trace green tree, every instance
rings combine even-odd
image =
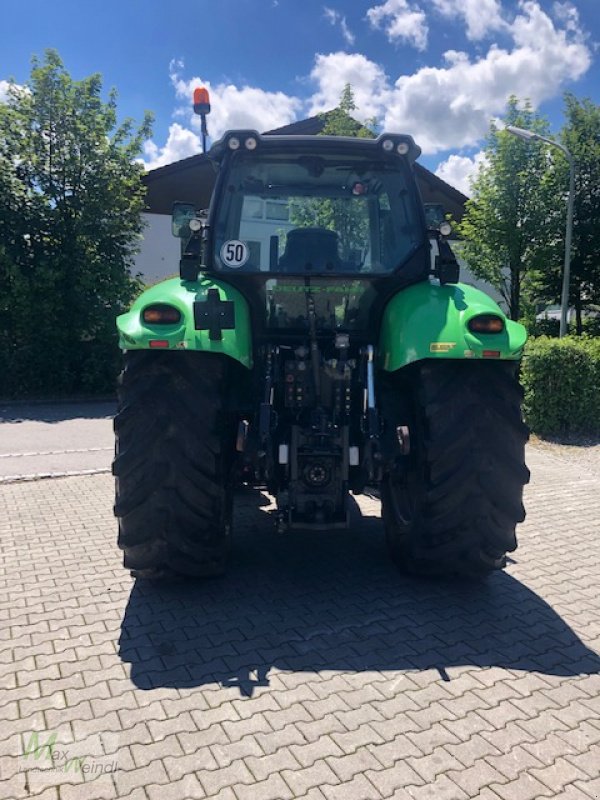
[[[322,113],[320,116],[325,124],[319,135],[345,136],[363,138],[374,138],[374,129],[377,125],[377,121],[373,119],[367,121],[367,125],[362,125],[350,115],[356,110],[353,90],[351,84],[347,83],[342,92],[338,106],[331,111]]]
[[[573,236],[571,256],[570,304],[575,307],[577,334],[583,331],[582,311],[587,307],[597,307],[600,303],[600,106],[587,99],[580,100],[568,92],[565,96],[565,124],[561,132],[561,140],[571,153],[575,163],[575,191]],[[560,216],[557,221],[555,254],[548,268],[535,274],[535,289],[539,298],[551,303],[559,301],[562,286],[565,222],[568,184],[569,178],[567,160],[553,149],[553,156],[556,160],[555,192],[560,201]]]
[[[112,386],[118,355],[113,321],[138,290],[139,282],[130,272],[142,230],[143,188],[141,178],[143,167],[134,161],[150,133],[150,114],[136,131],[131,120],[117,123],[115,90],[103,101],[101,75],[95,74],[80,81],[72,80],[56,51],[48,50],[43,61],[33,60],[31,76],[26,86],[11,85],[7,102],[0,105],[0,336],[0,395],[104,390]]]
[[[561,199],[556,196],[556,178],[547,147],[540,143],[530,143],[517,138],[492,123],[484,150],[485,160],[473,182],[473,193],[458,229],[464,240],[464,256],[474,274],[486,280],[499,290],[506,301],[512,318],[517,320],[522,312],[523,288],[527,296],[531,276],[547,269],[555,255]],[[503,122],[548,135],[548,126],[545,120],[534,113],[528,101],[522,108],[515,97],[510,97]]]

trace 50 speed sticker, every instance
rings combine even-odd
[[[240,268],[247,262],[249,255],[249,248],[245,242],[238,240],[229,240],[224,243],[220,251],[220,256],[221,260],[227,267],[234,268]]]

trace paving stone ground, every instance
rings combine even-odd
[[[227,579],[159,587],[131,581],[115,546],[111,477],[104,474],[0,485],[1,586],[0,597],[0,798],[182,800],[219,797],[223,800],[366,800],[370,798],[529,800],[545,797],[586,800],[600,795],[600,473],[586,461],[534,446],[528,453],[533,480],[527,491],[528,520],[520,528],[520,547],[508,569],[481,585],[410,580],[399,576],[386,558],[376,499],[359,499],[350,533],[276,537],[270,525],[268,497],[248,491],[238,502],[236,551]]]

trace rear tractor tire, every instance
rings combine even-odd
[[[135,577],[158,578],[174,576],[215,576],[224,572],[230,547],[232,500],[231,474],[235,443],[235,424],[224,409],[228,364],[227,358],[210,354],[175,352],[130,351],[125,354],[125,366],[119,380],[119,409],[115,419],[116,449],[113,471],[116,478],[116,497],[115,512],[119,523],[118,545],[124,552],[124,564]]]
[[[529,432],[521,417],[522,390],[517,379],[518,364],[514,362],[430,362],[414,365],[404,374],[399,372],[386,408],[404,408],[402,420],[387,413],[387,423],[397,426],[405,423],[408,415],[411,435],[411,453],[396,460],[396,466],[386,476],[382,486],[382,509],[388,550],[393,560],[402,571],[422,575],[459,575],[479,577],[505,566],[506,554],[517,548],[515,526],[526,517],[522,501],[523,487],[530,479],[523,455]]]

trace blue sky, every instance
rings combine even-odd
[[[150,168],[199,152],[198,121],[191,114],[190,90],[199,83],[210,87],[213,107],[208,130],[216,137],[229,127],[246,126],[266,130],[335,106],[345,82],[353,84],[361,120],[375,115],[385,129],[411,133],[424,150],[423,163],[459,188],[467,189],[469,176],[478,163],[483,138],[491,117],[501,114],[507,95],[529,97],[558,131],[561,123],[562,94],[566,89],[600,102],[598,67],[600,32],[598,0],[330,0],[186,0],[177,4],[147,0],[104,0],[95,3],[70,0],[4,0],[0,5],[0,97],[5,78],[27,81],[31,56],[56,47],[74,78],[101,71],[106,87],[117,87],[119,115],[140,119],[147,108],[157,115],[152,140],[147,143],[144,158]]]

